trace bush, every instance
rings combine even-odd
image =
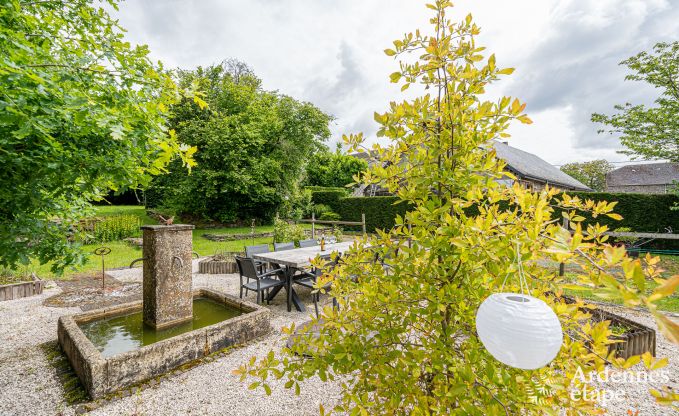
[[[279,218],[274,218],[274,242],[278,243],[285,242],[297,242],[305,238],[304,228],[300,225],[288,222]]]
[[[322,213],[319,218],[320,220],[329,221],[339,221],[340,219],[340,215],[332,211],[325,211],[327,212]]]
[[[300,190],[296,188],[290,197],[284,200],[277,213],[280,218],[293,219],[298,220],[310,215],[313,208],[312,197],[311,191],[306,189]]]
[[[100,221],[95,222],[91,233],[86,233],[84,238],[86,243],[100,243],[119,240],[124,238],[136,236],[139,232],[140,222],[139,217],[132,215],[117,215],[115,216],[105,217]]]
[[[329,212],[334,212],[330,206],[323,204],[315,204],[312,209],[312,212],[315,214],[316,218],[320,218],[324,213]]]
[[[617,242],[625,244],[630,243],[634,243],[637,239],[634,237],[615,237],[611,239]],[[613,230],[615,232],[634,232],[628,227],[620,227]]]
[[[341,199],[338,203],[336,211],[344,221],[361,221],[361,214],[364,213],[366,217],[366,232],[372,232],[378,229],[386,230],[393,227],[397,215],[403,216],[409,208],[408,204],[402,203],[395,204],[399,201],[399,197],[389,196],[378,196],[374,197],[350,197]],[[360,229],[360,227],[351,227],[355,229]]]

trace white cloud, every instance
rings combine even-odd
[[[189,68],[216,63],[228,58],[236,58],[252,66],[266,88],[312,102],[337,117],[332,129],[336,140],[344,133],[362,131],[370,137],[377,129],[372,117],[374,111],[383,111],[390,101],[402,99],[398,87],[388,83],[388,76],[398,65],[382,52],[393,40],[417,28],[427,29],[430,14],[423,2],[408,0],[278,0],[190,0],[129,0],[121,4],[118,16],[131,42],[148,44],[154,58],[161,60],[169,67]],[[675,40],[679,32],[679,6],[664,0],[538,0],[515,2],[495,0],[480,2],[456,2],[455,15],[461,19],[470,11],[483,31],[478,41],[497,55],[499,65],[516,67],[515,77],[494,87],[493,93],[512,95],[528,102],[528,109],[535,122],[532,126],[513,126],[511,144],[537,154],[552,163],[605,157],[619,160],[616,141],[596,134],[596,127],[588,120],[591,112],[610,112],[614,104],[629,101],[652,102],[654,91],[623,81],[624,71],[616,63],[662,40]]]

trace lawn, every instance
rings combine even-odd
[[[193,250],[201,256],[208,256],[220,251],[243,252],[246,245],[272,243],[272,238],[268,237],[224,242],[217,242],[206,239],[202,234],[248,234],[252,231],[250,227],[230,227],[224,228],[194,229],[193,234]],[[135,259],[142,257],[142,252],[140,248],[123,241],[114,241],[105,243],[83,245],[83,251],[91,253],[98,247],[105,246],[111,248],[111,253],[105,257],[106,268],[112,268],[127,267]],[[101,270],[101,257],[91,254],[86,264],[78,268],[66,270],[62,276],[57,276],[51,272],[49,263],[41,265],[36,261],[27,266],[21,266],[16,271],[21,275],[27,275],[34,271],[39,277],[48,279],[61,278],[67,278],[80,273],[94,273]],[[138,206],[96,206],[95,210],[97,216],[102,217],[120,215],[134,215],[140,218],[140,224],[158,224],[156,220],[146,215],[144,207]],[[255,233],[273,232],[273,225],[255,226]]]

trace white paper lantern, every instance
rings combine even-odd
[[[531,296],[513,293],[498,293],[490,296],[480,305],[476,317],[476,327],[479,338],[491,355],[499,361],[513,367],[523,369],[537,369],[550,363],[557,356],[563,341],[563,335],[561,325],[554,311],[543,301]]]

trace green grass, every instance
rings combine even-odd
[[[622,299],[603,299],[596,296],[591,288],[583,287],[576,289],[571,288],[563,290],[566,294],[580,297],[586,299],[610,302],[617,304],[623,304]],[[679,257],[675,256],[661,255],[660,267],[665,270],[661,275],[665,278],[675,275],[679,273]],[[657,301],[658,309],[670,312],[679,312],[679,292]],[[653,281],[648,281],[647,284],[651,291],[657,284]],[[566,273],[566,277],[572,277],[572,280],[575,280],[575,274],[571,273]]]
[[[144,206],[118,206],[104,205],[102,206],[95,206],[95,215],[103,217],[109,216],[122,215],[134,215],[138,217],[142,225],[149,224],[157,224],[157,221],[147,215]]]
[[[236,252],[243,252],[246,245],[272,243],[272,238],[268,237],[260,238],[221,242],[217,242],[206,239],[202,234],[248,234],[252,231],[250,227],[230,227],[226,228],[217,228],[195,229],[193,233],[193,250],[202,256],[209,256],[221,251]],[[123,267],[127,267],[133,260],[142,257],[142,250],[123,241],[115,241],[106,243],[83,245],[83,252],[91,253],[98,247],[105,246],[111,248],[111,253],[105,257],[105,265],[107,269]],[[101,257],[90,254],[87,262],[81,267],[66,270],[62,276],[56,276],[50,269],[50,263],[41,265],[37,262],[17,268],[15,272],[20,275],[28,275],[34,271],[40,278],[49,279],[67,279],[76,274],[85,273],[97,273],[101,271]],[[157,224],[156,220],[147,216],[144,207],[138,206],[95,206],[96,215],[102,217],[118,215],[134,215],[140,218],[141,224]],[[273,232],[273,225],[255,226],[255,233]],[[310,225],[305,224],[304,228],[310,228]]]

